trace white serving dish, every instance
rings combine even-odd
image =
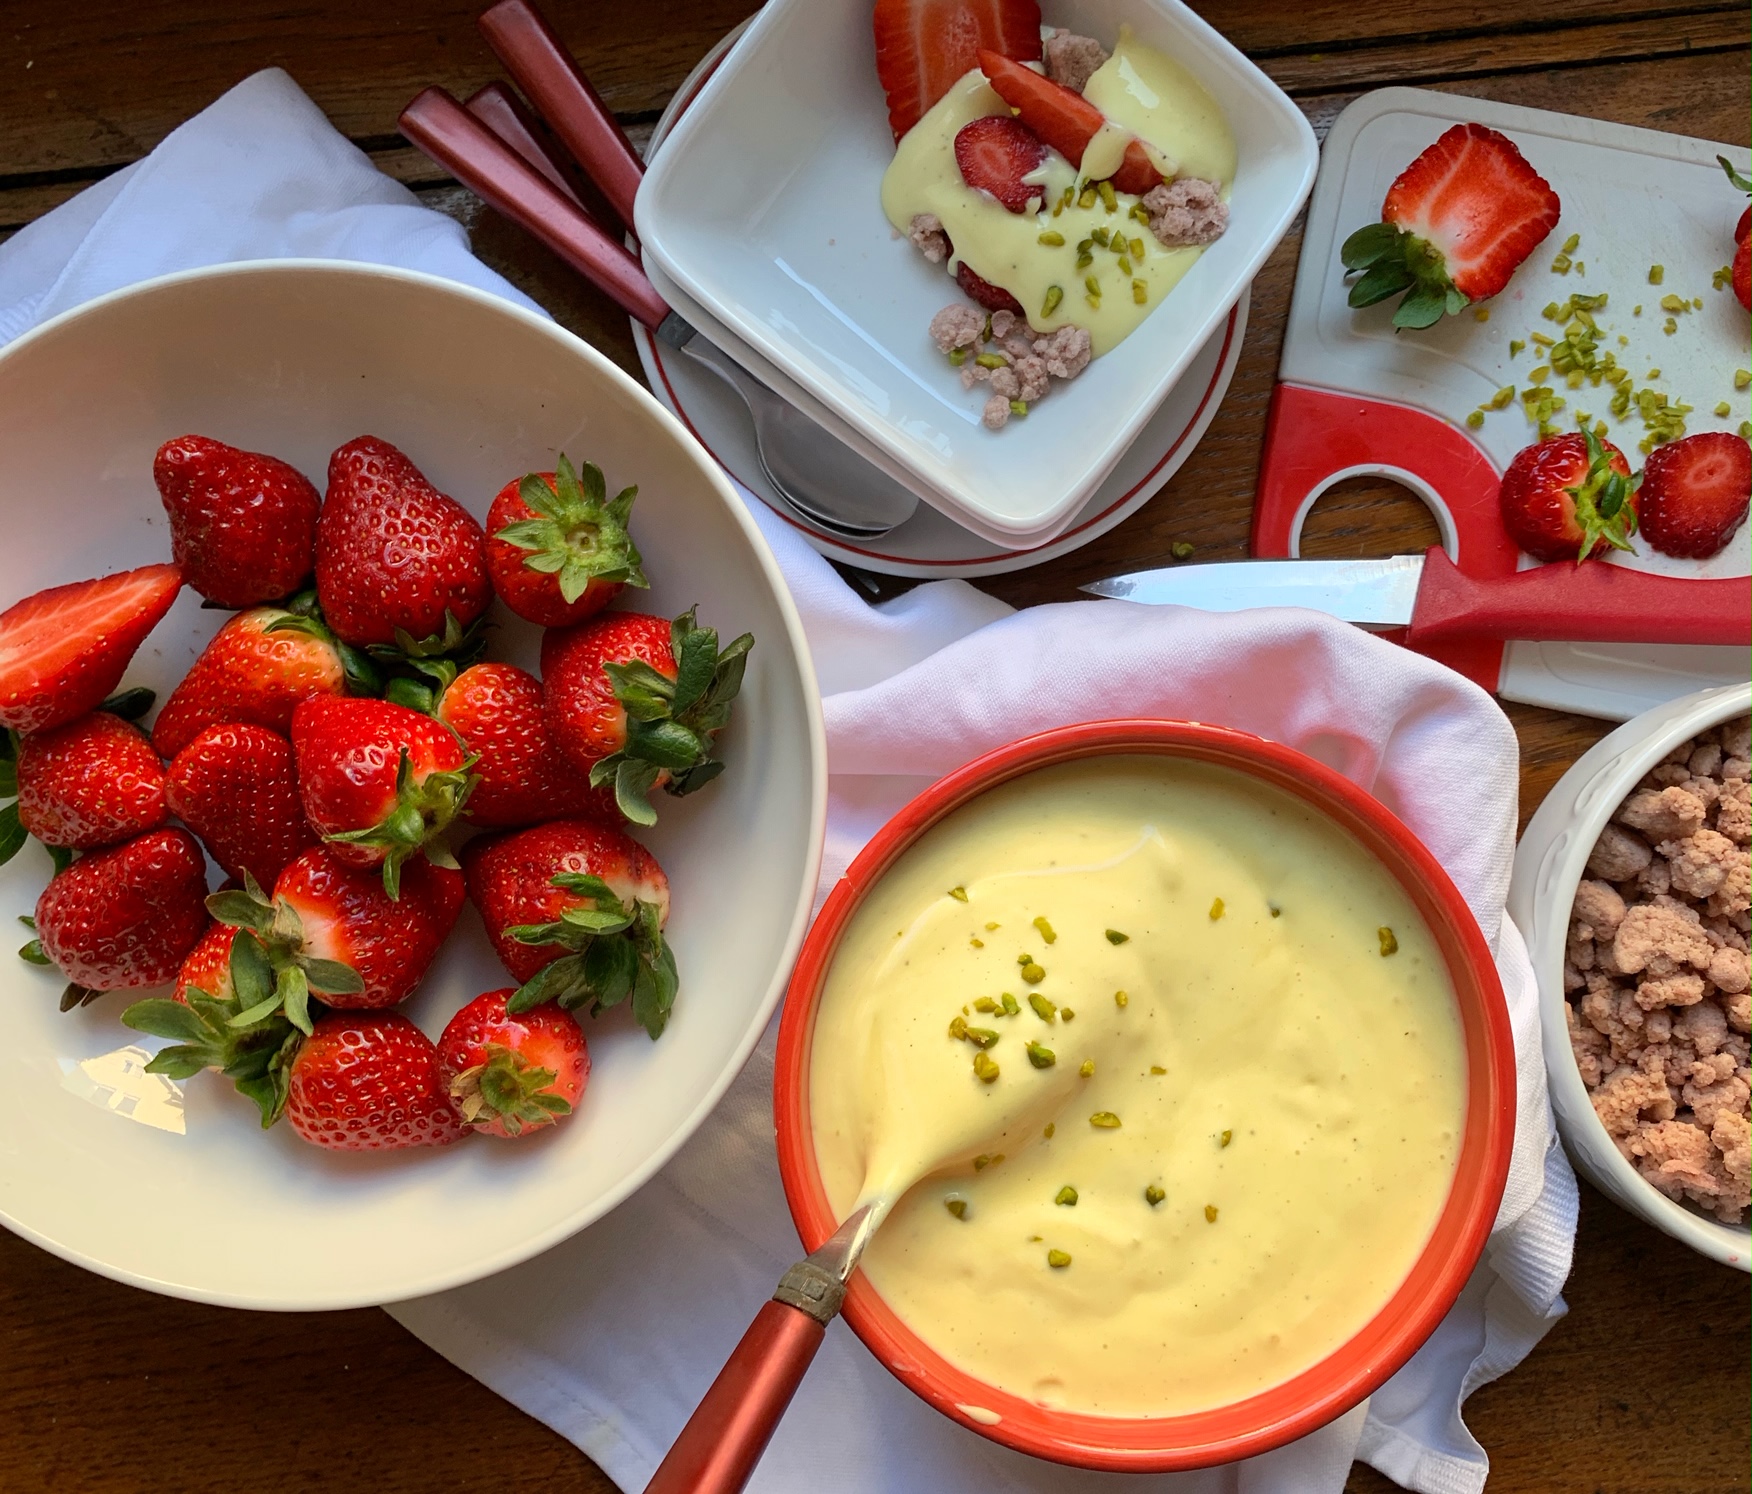
[[[994,436],[979,424],[979,402],[964,394],[925,334],[931,315],[960,293],[891,230],[879,207],[879,183],[894,148],[876,75],[868,0],[771,0],[676,125],[638,192],[637,229],[646,256],[716,320],[885,455],[920,497],[993,544],[1015,549],[1044,545],[1069,525],[1237,300],[1293,221],[1314,180],[1316,140],[1301,112],[1268,78],[1179,0],[1066,0],[1048,5],[1045,20],[1112,42],[1122,22],[1193,69],[1227,114],[1240,155],[1228,231],[1135,334],[1051,397],[1036,415]]]
[[[1725,1225],[1661,1194],[1620,1154],[1594,1111],[1572,1052],[1565,1019],[1562,968],[1571,908],[1588,856],[1605,825],[1634,785],[1673,748],[1702,730],[1752,711],[1752,685],[1736,684],[1703,690],[1649,710],[1611,732],[1578,760],[1548,794],[1526,828],[1517,849],[1506,907],[1525,937],[1538,982],[1548,1084],[1560,1135],[1575,1166],[1597,1187],[1626,1209],[1705,1255],[1746,1272],[1752,1262],[1752,1234],[1747,1225]]]
[[[117,1279],[194,1300],[275,1310],[348,1307],[428,1294],[513,1266],[597,1219],[647,1180],[705,1118],[743,1063],[777,1004],[811,909],[825,818],[825,748],[811,663],[788,590],[743,504],[698,444],[634,382],[569,332],[498,298],[426,276],[353,264],[282,261],[197,270],[116,293],[56,319],[0,352],[0,477],[9,541],[0,554],[0,603],[59,582],[169,558],[150,462],[163,439],[192,430],[284,457],[322,485],[329,451],[364,431],[390,439],[479,517],[508,475],[550,466],[557,451],[599,462],[612,484],[640,484],[634,527],[654,586],[632,604],[669,615],[692,605],[727,638],[750,629],[757,641],[724,752],[729,771],[698,797],[666,802],[648,841],[670,875],[676,901],[669,931],[683,979],[672,1025],[655,1044],[621,1012],[587,1025],[594,1070],[578,1114],[551,1134],[507,1145],[476,1137],[448,1149],[372,1155],[330,1154],[304,1144],[283,1124],[264,1135],[250,1106],[212,1074],[176,1086],[139,1073],[146,1041],[117,1022],[123,994],[63,1016],[55,1009],[60,980],[15,960],[0,966],[9,1037],[0,1054],[0,1222],[61,1256]],[[431,1036],[473,995],[509,984],[471,909],[406,1011]],[[138,654],[127,680],[167,692],[224,618],[187,591]],[[49,873],[48,857],[31,845],[0,872],[0,911],[28,914]],[[495,608],[492,655],[536,669],[540,631]]]

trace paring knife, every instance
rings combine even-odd
[[[1465,638],[1541,641],[1752,645],[1752,578],[1698,580],[1653,575],[1601,562],[1546,564],[1489,581],[1465,576],[1438,546],[1423,554],[1361,560],[1257,560],[1174,566],[1106,578],[1080,588],[1093,595],[1150,604],[1171,604],[1222,612],[1273,606],[1307,607],[1370,628],[1407,627],[1410,647]]]

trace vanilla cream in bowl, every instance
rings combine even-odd
[[[1462,1283],[1494,1214],[1512,1134],[1513,1056],[1490,957],[1456,892],[1402,825],[1345,780],[1298,754],[1229,731],[1171,723],[1099,723],[1021,742],[939,784],[872,842],[824,910],[793,982],[780,1049],[779,1130],[788,1195],[810,1246],[866,1199],[898,1194],[855,1277],[846,1316],[889,1367],[950,1415],[1024,1450],[1094,1466],[1163,1469],[1231,1459],[1302,1434],[1361,1398],[1420,1343]]]

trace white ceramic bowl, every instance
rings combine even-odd
[[[1752,684],[1706,689],[1655,708],[1617,728],[1584,754],[1550,792],[1526,827],[1515,856],[1507,909],[1526,938],[1539,985],[1543,1039],[1550,1092],[1560,1134],[1573,1163],[1592,1183],[1626,1209],[1707,1256],[1746,1271],[1752,1258],[1752,1233],[1746,1225],[1728,1226],[1668,1198],[1643,1179],[1619,1152],[1595,1112],[1573,1056],[1565,1019],[1562,966],[1572,904],[1587,860],[1602,829],[1637,782],[1673,748],[1700,731],[1752,711]]]
[[[364,431],[389,439],[478,516],[510,475],[551,466],[556,451],[597,461],[613,485],[640,484],[633,525],[654,585],[632,604],[670,616],[694,603],[725,639],[749,629],[757,639],[734,723],[722,742],[729,770],[701,795],[665,804],[649,842],[671,877],[675,902],[669,930],[683,980],[671,1027],[654,1044],[620,1012],[588,1025],[594,1072],[578,1114],[552,1133],[509,1145],[475,1137],[449,1149],[373,1155],[330,1154],[304,1144],[283,1124],[264,1135],[249,1105],[213,1074],[170,1089],[122,1051],[143,1040],[117,1022],[121,994],[65,1016],[55,1010],[60,981],[15,959],[0,965],[8,1037],[0,1047],[0,1221],[63,1257],[118,1279],[182,1297],[255,1308],[316,1309],[386,1302],[465,1283],[521,1261],[600,1217],[649,1178],[702,1121],[739,1069],[776,1005],[805,926],[817,879],[825,800],[824,744],[813,677],[799,621],[767,547],[720,472],[671,416],[600,354],[555,325],[489,295],[420,275],[332,263],[271,261],[178,275],[110,296],[49,323],[0,353],[0,479],[9,542],[0,549],[0,603],[51,584],[169,558],[164,518],[150,472],[156,446],[188,430],[285,457],[322,485],[330,450]],[[474,994],[509,984],[471,909],[407,1011],[430,1036]],[[127,680],[167,692],[223,619],[187,591],[138,654]],[[50,867],[34,844],[0,872],[0,912],[30,913]],[[496,607],[492,654],[535,669],[539,632]]]
[[[1317,162],[1316,139],[1299,109],[1268,78],[1179,0],[1045,0],[1045,20],[1112,42],[1122,22],[1190,67],[1224,110],[1236,138],[1239,159],[1228,230],[1136,332],[1023,420],[994,435],[979,424],[979,402],[962,392],[925,334],[931,316],[960,293],[892,231],[879,206],[879,184],[894,149],[875,69],[869,0],[771,0],[676,125],[639,189],[637,229],[647,258],[715,320],[874,447],[910,488],[959,523],[994,544],[1017,548],[1043,545],[1069,524],[1236,301],[1291,224],[1312,184]]]

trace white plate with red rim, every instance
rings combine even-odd
[[[663,802],[647,842],[669,875],[674,901],[668,931],[682,979],[672,1022],[654,1043],[620,1011],[587,1023],[593,1070],[578,1112],[550,1133],[506,1144],[473,1137],[445,1149],[369,1154],[329,1153],[301,1142],[284,1122],[264,1134],[253,1106],[210,1073],[178,1085],[140,1071],[156,1043],[120,1025],[125,992],[63,1015],[56,1008],[61,979],[11,958],[0,966],[9,1033],[0,1053],[0,1223],[69,1260],[116,1279],[179,1297],[254,1309],[309,1310],[384,1303],[460,1285],[517,1264],[599,1218],[648,1179],[705,1118],[741,1067],[776,1006],[811,910],[825,819],[825,745],[811,663],[790,594],[746,507],[708,456],[636,382],[556,324],[488,294],[416,273],[357,264],[276,260],[220,266],[133,286],[61,316],[0,351],[0,476],[10,543],[0,551],[0,601],[7,603],[45,586],[169,558],[164,516],[152,479],[152,455],[162,440],[191,430],[283,457],[320,483],[330,450],[367,430],[394,443],[479,518],[508,477],[552,466],[557,452],[598,461],[612,485],[641,485],[632,523],[653,587],[629,598],[632,608],[673,615],[694,604],[726,639],[748,629],[756,640],[735,718],[721,743],[728,770],[699,796]],[[473,995],[511,984],[469,909],[405,1012],[431,1037]],[[168,692],[224,618],[187,590],[138,653],[124,681]],[[51,868],[42,848],[30,845],[0,871],[0,914],[29,914]],[[491,656],[535,668],[540,632],[494,606]]]
[[[721,380],[663,345],[635,318],[630,326],[650,388],[739,484],[751,491],[820,553],[836,561],[869,571],[922,579],[997,575],[1042,563],[1086,545],[1143,507],[1190,457],[1218,410],[1238,363],[1248,319],[1250,292],[1246,292],[1070,526],[1051,543],[1031,550],[997,545],[965,529],[924,503],[907,521],[884,535],[854,542],[816,528],[776,495],[762,470],[747,410]],[[854,450],[875,456],[858,435],[700,309],[651,262],[645,268],[666,299],[717,343],[810,413]],[[655,126],[646,156],[654,157],[671,128],[749,24],[745,21],[718,42],[685,80]]]

